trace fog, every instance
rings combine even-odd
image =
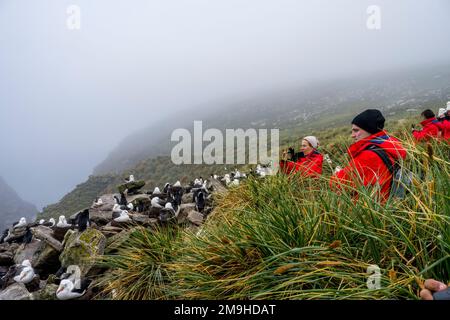
[[[347,1],[253,0],[69,0],[0,0],[0,174],[21,196],[39,207],[56,201],[91,174],[93,168],[128,134],[159,121],[169,114],[178,112],[181,116],[190,108],[204,103],[319,81],[391,69],[448,62],[450,56],[449,25],[450,2],[446,0]],[[372,30],[367,27],[367,7],[376,4],[381,10],[380,30]],[[80,29],[71,30],[67,25],[67,7],[72,4],[80,7]]]

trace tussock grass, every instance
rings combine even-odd
[[[265,179],[253,178],[217,199],[218,205],[199,232],[180,230],[167,234],[168,230],[151,231],[137,228],[132,240],[124,244],[117,255],[105,257],[105,261],[112,269],[105,279],[106,291],[116,289],[118,298],[123,299],[416,299],[424,278],[432,277],[445,281],[450,280],[450,148],[448,144],[435,142],[417,146],[406,134],[403,138],[408,151],[408,159],[403,164],[414,173],[414,183],[408,187],[408,195],[403,199],[391,198],[385,204],[375,201],[378,190],[365,188],[346,189],[339,194],[329,189],[329,173],[316,180],[303,180],[298,177],[274,176]],[[370,276],[366,270],[371,264],[380,267],[380,289],[368,289],[367,282]],[[344,148],[341,143],[331,148]],[[356,199],[354,192],[360,194]]]

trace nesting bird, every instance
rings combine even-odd
[[[61,215],[59,218],[59,220],[57,224],[56,223],[56,227],[61,228],[67,228],[71,227],[71,225],[67,223],[67,221],[64,215]]]
[[[121,211],[119,216],[113,219],[114,221],[119,222],[127,222],[131,220],[130,215],[129,217],[128,211],[124,210]]]
[[[33,269],[29,260],[27,259],[22,262],[21,266],[23,267],[20,272],[21,273],[13,278],[15,282],[26,284],[31,282],[35,276],[35,273]]]
[[[56,292],[56,297],[60,300],[67,300],[74,299],[78,298],[82,296],[86,293],[86,286],[81,285],[81,281],[78,281],[70,279],[63,279],[60,283],[58,288]],[[77,284],[80,284],[78,288],[77,288]]]
[[[27,225],[27,222],[25,217],[22,217],[19,221],[19,222],[13,224],[13,228],[15,228],[13,229],[23,227]]]

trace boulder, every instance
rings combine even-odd
[[[131,215],[132,220],[137,224],[140,225],[147,227],[150,227],[156,224],[158,224],[158,220],[154,218],[150,218],[149,216],[141,214],[135,214]]]
[[[193,193],[191,192],[189,193],[187,193],[183,194],[182,198],[182,202],[183,204],[185,203],[189,203],[193,202]]]
[[[57,300],[56,294],[57,288],[58,290],[58,285],[54,284],[48,284],[48,282],[45,286],[45,287],[38,291],[33,293],[33,296],[35,300]]]
[[[125,191],[126,190],[128,190],[127,194],[131,194],[135,193],[143,187],[144,187],[145,183],[145,181],[141,180],[137,181],[135,181],[123,184],[118,186],[118,191],[121,193]]]
[[[63,248],[61,242],[57,240],[53,237],[53,231],[51,228],[44,226],[39,226],[37,227],[32,229],[32,232],[35,238],[43,241],[56,250],[56,251],[61,252]]]
[[[203,222],[203,218],[204,218],[203,214],[200,213],[194,210],[191,210],[188,214],[187,216],[187,220],[191,222],[193,224],[198,226],[202,224]]]
[[[24,284],[20,283],[14,283],[6,288],[6,289],[0,292],[0,300],[33,300],[34,298],[32,294],[27,290]]]
[[[75,265],[79,267],[81,272],[81,276],[85,276],[93,266],[95,257],[96,258],[104,253],[106,242],[106,237],[98,230],[90,228],[81,233],[77,231],[68,231],[64,240],[64,249],[59,258],[63,268],[66,268],[71,265]]]
[[[92,213],[91,209],[92,210],[101,211],[111,211],[115,203],[114,194],[105,194],[99,197],[102,199],[103,204],[100,206],[95,206],[93,205],[90,210],[90,213]],[[90,217],[91,219],[92,221],[92,217]]]
[[[210,179],[208,183],[208,189],[213,192],[222,193],[227,191],[227,190],[223,184],[218,180],[216,179]]]
[[[39,240],[36,239],[31,242],[27,244],[22,244],[16,252],[14,259],[15,264],[21,264],[24,260],[28,259],[33,264],[35,256],[36,258],[45,245],[45,243]]]
[[[98,209],[90,209],[90,220],[96,224],[100,226],[103,226],[109,223],[112,219],[112,206],[111,209],[107,211],[102,210]]]
[[[54,238],[59,241],[62,242],[66,234],[69,230],[73,230],[73,227],[63,227],[65,228],[58,227],[54,227],[53,230],[53,235],[52,233],[53,238]]]
[[[59,251],[56,250],[46,242],[35,239],[28,244],[22,244],[16,252],[14,259],[15,264],[21,264],[24,260],[29,259],[34,269],[40,270],[40,276],[45,277],[59,269]]]
[[[187,221],[187,217],[190,211],[195,211],[195,203],[185,203],[180,205],[180,210],[178,216],[177,216],[179,224],[184,223]]]

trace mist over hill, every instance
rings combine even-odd
[[[14,222],[19,220],[22,216],[29,220],[34,219],[38,211],[34,205],[27,202],[20,198],[16,191],[11,188],[0,175],[0,203],[2,204],[0,207],[0,230],[2,231],[13,224]]]
[[[95,167],[93,175],[101,175],[111,173],[119,173],[124,170],[132,168],[141,161],[151,157],[170,155],[170,151],[174,144],[170,140],[171,132],[177,128],[186,128],[192,130],[194,120],[203,120],[203,130],[210,128],[217,128],[221,130],[243,128],[278,128],[282,130],[299,127],[306,131],[322,127],[344,125],[354,113],[367,108],[378,108],[385,112],[392,113],[409,108],[421,108],[426,101],[435,100],[444,103],[450,98],[450,65],[441,65],[433,67],[402,70],[389,73],[382,73],[318,83],[298,88],[290,88],[273,92],[262,93],[256,96],[224,102],[214,102],[191,109],[191,112],[180,112],[162,120],[157,124],[141,130],[125,138],[108,156],[105,160]]]

